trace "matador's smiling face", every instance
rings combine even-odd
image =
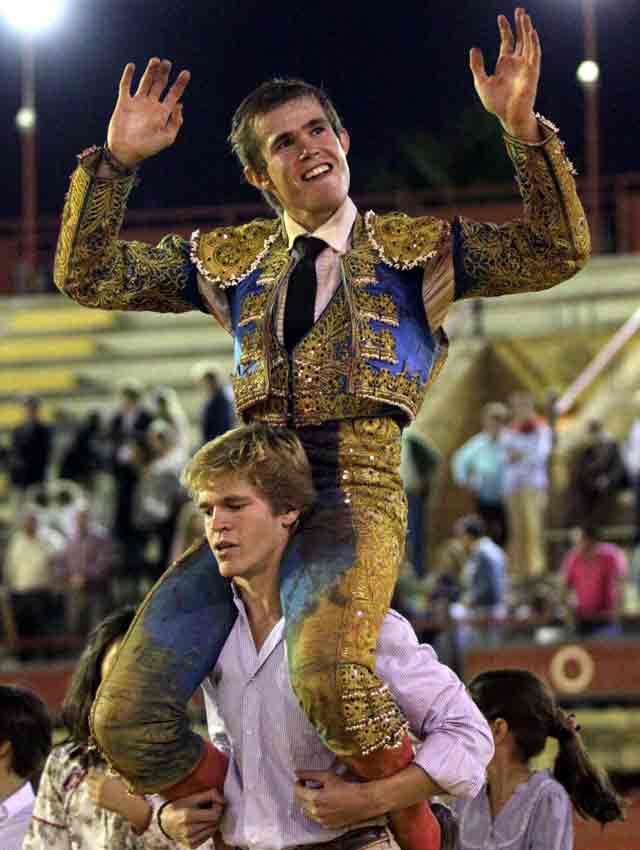
[[[350,137],[344,128],[336,135],[319,101],[312,97],[303,97],[288,102],[257,118],[255,122],[255,131],[266,167],[259,175],[249,167],[246,171],[247,179],[255,186],[274,195],[290,216],[311,231],[328,219],[344,201],[349,189],[350,175],[347,159]]]

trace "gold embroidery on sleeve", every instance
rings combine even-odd
[[[565,157],[563,143],[554,135],[541,145],[527,145],[510,137],[506,138],[507,150],[515,166],[517,179],[524,206],[524,218],[503,225],[485,224],[464,218],[460,219],[463,237],[463,265],[466,273],[475,283],[464,297],[501,295],[522,291],[540,291],[551,287],[577,273],[587,261],[590,251],[590,239],[587,221],[575,187],[570,164]]]
[[[167,236],[155,247],[138,242],[118,240],[128,196],[135,182],[135,177],[108,180],[96,178],[82,165],[73,173],[65,204],[55,260],[54,279],[57,287],[71,298],[86,306],[110,310],[152,310],[158,312],[184,312],[193,308],[182,296],[189,276],[189,264],[185,241],[177,236]]]

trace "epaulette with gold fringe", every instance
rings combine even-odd
[[[236,285],[256,269],[280,234],[281,224],[279,219],[256,219],[245,225],[217,228],[204,234],[197,230],[191,236],[191,259],[204,279],[223,288]]]
[[[393,268],[407,270],[422,266],[438,253],[438,248],[442,240],[449,237],[450,227],[449,222],[431,216],[413,217],[397,212],[379,215],[369,210],[364,218],[367,237],[382,261]]]

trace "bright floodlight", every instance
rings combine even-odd
[[[17,113],[15,119],[18,130],[25,133],[30,132],[35,127],[36,121],[36,111],[31,107],[21,107]]]
[[[44,29],[55,22],[62,10],[64,0],[0,0],[0,13],[9,23],[17,28],[26,32],[35,32]]]
[[[594,60],[586,60],[581,62],[577,70],[577,78],[581,84],[588,85],[596,83],[599,78],[599,66]]]

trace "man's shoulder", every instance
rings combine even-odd
[[[437,656],[433,648],[428,644],[420,642],[411,623],[395,610],[389,609],[386,614],[379,632],[377,644],[376,657],[377,672],[387,681],[396,680],[396,676],[403,676],[410,667],[432,665],[438,662]]]
[[[399,640],[404,641],[409,641],[413,640],[417,645],[418,642],[417,635],[412,625],[404,616],[394,609],[389,608],[385,615],[379,635],[379,647],[387,643],[393,643]]]
[[[623,549],[616,544],[608,542],[601,542],[597,544],[596,550],[599,557],[609,567],[616,571],[618,571],[621,564],[626,565],[627,559]]]
[[[392,212],[380,214],[370,211],[363,216],[368,239],[384,263],[396,268],[407,269],[423,266],[426,261],[436,256],[442,244],[449,239],[450,226],[447,221],[431,216],[412,217],[402,212]]]
[[[243,225],[220,227],[205,232],[195,231],[191,241],[191,258],[204,278],[208,281],[222,286],[233,286],[253,271],[281,232],[281,219],[255,219]]]
[[[481,450],[490,446],[490,440],[484,431],[480,431],[469,438],[461,447],[468,450]]]

